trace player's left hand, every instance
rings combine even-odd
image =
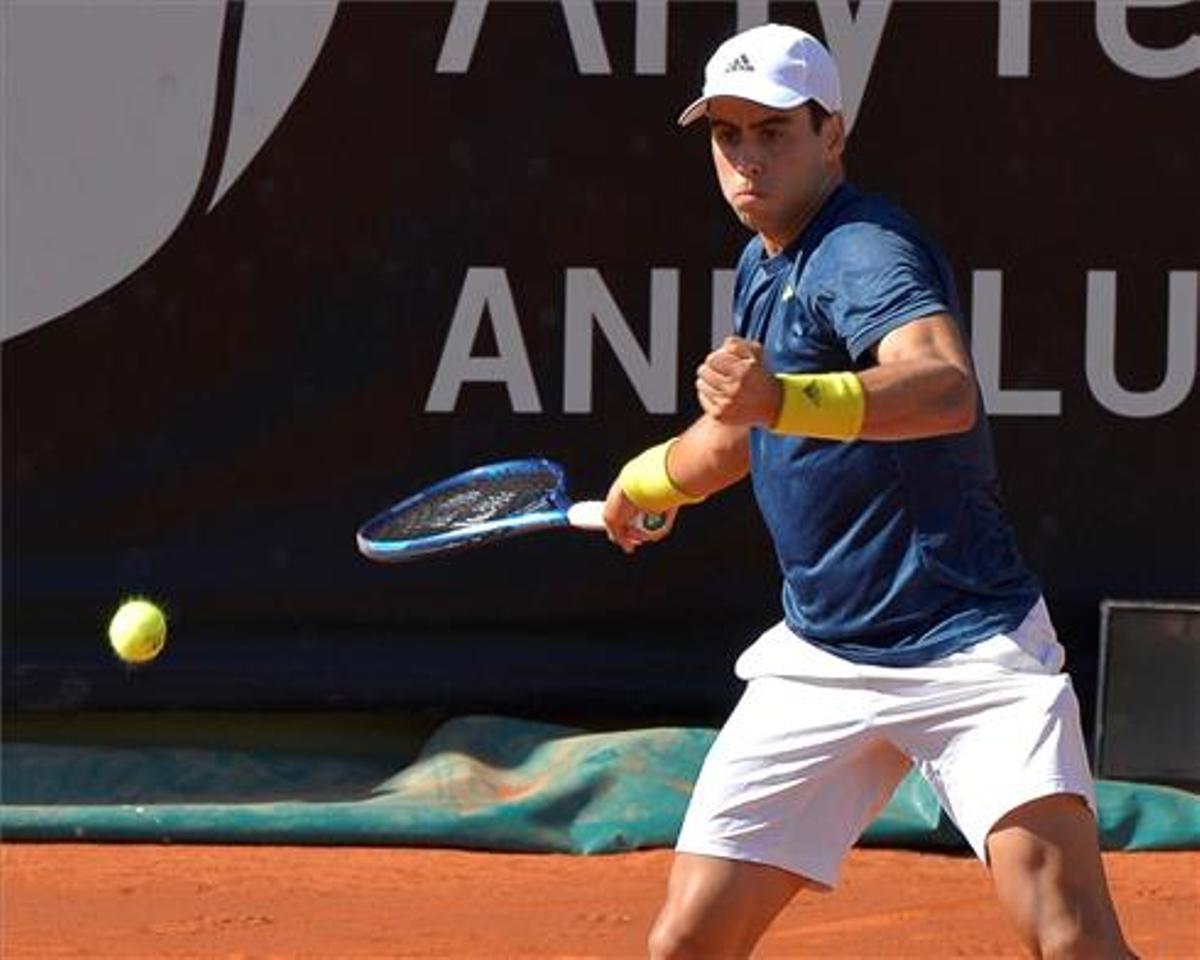
[[[761,344],[730,335],[716,350],[708,355],[697,371],[696,386],[698,398],[703,410],[717,421],[734,426],[769,426],[777,419],[782,401],[782,390],[779,383],[765,366]]]

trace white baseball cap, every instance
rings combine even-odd
[[[784,110],[795,108],[812,99],[830,113],[840,111],[842,105],[839,76],[835,63],[826,48],[811,35],[794,27],[776,24],[767,24],[746,30],[724,41],[716,50],[706,65],[702,95],[685,109],[678,118],[679,126],[687,125],[706,113],[708,101],[715,97],[726,96],[749,100],[767,107]]]

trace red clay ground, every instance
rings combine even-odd
[[[570,957],[635,957],[641,955],[644,936],[659,900],[671,857],[666,850],[612,856],[516,855],[408,849],[36,844],[0,845],[0,955],[6,960],[174,958],[283,958],[297,960],[423,957],[467,958]],[[758,951],[760,957],[1021,957],[1019,946],[993,902],[984,869],[972,859],[893,851],[855,850],[836,893],[798,898],[781,916]],[[1106,863],[1128,937],[1144,958],[1200,958],[1200,853],[1106,854]]]

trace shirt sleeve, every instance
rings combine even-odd
[[[856,223],[833,231],[824,241],[820,255],[818,288],[822,312],[856,362],[890,331],[916,319],[938,313],[950,313],[949,296],[932,252],[916,238],[877,224]]]

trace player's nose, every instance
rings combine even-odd
[[[744,151],[736,155],[733,164],[735,170],[744,177],[751,180],[762,173],[763,167],[762,157],[756,152],[752,151]]]

